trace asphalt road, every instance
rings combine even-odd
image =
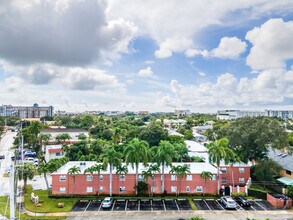
[[[17,133],[15,132],[6,132],[2,137],[0,143],[0,155],[5,155],[5,159],[1,160],[0,161],[0,196],[3,195],[8,195],[10,190],[9,177],[3,177],[3,175],[6,169],[10,167],[12,160],[11,162],[12,151],[9,149],[13,146],[14,138],[15,137]]]

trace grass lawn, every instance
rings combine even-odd
[[[32,186],[27,186],[27,189],[25,195],[25,208],[30,211],[33,212],[43,213],[58,212],[69,212],[72,208],[78,199],[79,198],[60,198],[56,199],[48,197],[48,191],[46,190],[40,190],[34,191],[35,196],[39,196],[39,201],[44,201],[41,203],[43,207],[35,207],[33,202],[32,202],[30,198],[32,190]],[[57,204],[61,202],[65,204],[64,208],[59,208],[58,209]]]
[[[264,191],[270,193],[274,192],[270,189],[266,188],[265,188],[261,185],[256,184],[252,184],[250,188],[259,190]]]
[[[5,213],[7,218],[10,218],[10,208],[9,201],[7,196],[0,196],[0,214],[4,216]],[[20,219],[22,220],[37,219],[43,220],[44,219],[52,220],[55,219],[57,220],[66,219],[66,217],[50,216],[38,216],[35,218],[34,216],[30,216],[21,213],[20,215]],[[19,214],[18,210],[15,211],[15,215],[18,219]],[[8,200],[7,211],[6,208],[7,200]],[[6,214],[5,211],[5,209],[6,210]]]

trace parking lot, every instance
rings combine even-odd
[[[81,200],[77,201],[71,211],[73,212],[88,211],[144,211],[168,211],[172,210],[176,211],[185,210],[192,210],[191,206],[188,200],[184,199],[145,199],[141,200],[135,199],[126,199],[128,200],[120,199],[114,199],[112,206],[109,208],[101,208],[102,200]]]
[[[214,211],[212,210],[222,211],[220,210],[224,211],[226,210],[220,201],[221,200],[207,199],[195,199],[193,200],[198,210],[207,210]],[[276,210],[271,204],[266,201],[262,200],[254,200],[252,205],[249,207],[242,207],[237,204],[237,206],[236,210],[239,211],[246,211],[244,210],[251,211],[267,211]]]

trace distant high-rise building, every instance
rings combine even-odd
[[[0,107],[0,116],[4,116],[5,117],[17,115],[17,107],[15,107],[11,105],[3,105],[1,106]]]
[[[39,118],[47,116],[53,116],[53,107],[51,106],[46,107],[40,106],[36,103],[32,106],[23,106],[17,107],[18,114],[19,118],[23,119],[26,118]]]
[[[175,112],[174,112],[177,117],[182,117],[183,116],[190,115],[190,110],[175,110]]]

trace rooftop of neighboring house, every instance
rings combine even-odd
[[[168,134],[170,135],[184,137],[184,135],[172,129],[166,129],[168,130]]]
[[[270,148],[267,155],[268,157],[276,162],[285,169],[289,171],[293,172],[293,154],[290,155],[290,154],[280,150],[276,149],[274,149]]]
[[[62,174],[64,175],[68,173],[68,171],[71,167],[75,166],[79,167],[81,171],[80,174],[83,174],[85,169],[86,169],[96,164],[102,164],[92,161],[70,161],[63,166],[51,175],[58,175]],[[186,165],[190,167],[190,174],[201,174],[203,171],[207,171],[213,173],[211,174],[215,174],[217,173],[217,169],[212,165],[207,163],[198,163],[192,162],[194,163],[172,163],[173,166],[183,165],[187,164]],[[142,165],[144,164],[140,163],[139,166],[138,173],[142,175],[142,171],[145,171],[149,168]],[[133,169],[131,164],[129,164],[128,167],[128,174],[134,174],[136,173],[135,169]],[[109,174],[110,172],[109,165],[106,170],[107,171],[102,171],[101,174]],[[171,167],[165,167],[165,171],[164,169],[165,174],[169,174]],[[115,167],[112,174],[116,174],[116,168]],[[122,163],[123,166],[126,163]],[[151,163],[148,164],[151,165]]]
[[[64,150],[62,150],[62,145],[47,145],[46,148],[49,153],[64,152]]]
[[[76,128],[67,128],[59,127],[57,128],[48,128],[42,129],[40,133],[88,133],[88,131],[84,129]]]
[[[186,140],[184,141],[189,151],[194,152],[208,152],[208,149],[202,144],[195,141]]]

